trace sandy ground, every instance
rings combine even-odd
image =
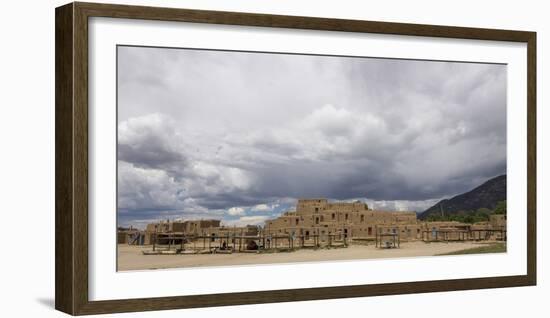
[[[342,260],[365,259],[429,256],[482,246],[483,243],[468,242],[440,243],[409,242],[401,244],[401,248],[395,249],[379,249],[372,245],[352,245],[346,248],[311,250],[313,249],[302,249],[291,252],[268,253],[254,254],[247,253],[187,255],[183,254],[175,255],[143,255],[142,250],[151,250],[151,246],[131,246],[124,244],[118,245],[118,271],[135,270],[192,267],[207,266],[222,266],[279,263],[312,262]]]

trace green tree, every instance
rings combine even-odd
[[[486,208],[480,208],[476,211],[478,215],[488,215],[492,213],[492,211],[490,209]]]
[[[493,214],[501,214],[506,215],[507,213],[507,205],[506,200],[502,201],[499,201],[497,204],[497,205],[494,210]]]

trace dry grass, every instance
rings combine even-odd
[[[505,253],[506,251],[506,243],[495,243],[497,244],[492,244],[478,247],[454,251],[448,253],[438,254],[439,255],[462,255],[473,254],[494,253]]]

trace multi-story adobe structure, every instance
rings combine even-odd
[[[397,234],[402,241],[421,240],[431,241],[438,240],[496,239],[506,239],[506,217],[502,215],[491,215],[489,221],[470,224],[453,221],[443,221],[429,222],[417,220],[416,212],[400,211],[379,211],[370,209],[366,203],[360,201],[350,202],[330,202],[322,197],[315,199],[299,199],[295,211],[286,212],[278,218],[266,221],[263,231],[264,235],[281,236],[287,235],[307,239],[311,236],[316,236],[320,238],[320,242],[326,241],[329,237],[340,236],[355,241],[375,239],[378,234]]]
[[[370,209],[366,203],[358,201],[352,202],[330,202],[322,197],[317,199],[299,199],[295,211],[286,212],[278,218],[266,221],[263,231],[265,235],[289,235],[299,237],[303,237],[307,240],[309,236],[318,236],[322,239],[334,235],[339,235],[345,238],[362,239],[370,239],[376,237],[376,231],[398,233],[403,240],[419,238],[421,230],[415,212],[387,211],[378,211]]]
[[[470,224],[453,221],[437,221],[431,222],[419,221],[415,212],[401,211],[382,211],[370,209],[366,203],[360,201],[350,202],[330,202],[322,197],[316,199],[299,199],[295,211],[289,211],[274,219],[265,221],[264,227],[250,225],[237,227],[225,226],[218,219],[174,221],[169,220],[148,224],[145,231],[139,232],[142,244],[153,244],[153,237],[160,244],[169,240],[177,244],[171,237],[178,236],[189,241],[199,239],[213,242],[217,240],[222,243],[234,244],[237,237],[241,242],[256,241],[264,246],[277,246],[277,239],[282,243],[287,237],[289,243],[295,240],[304,244],[312,241],[321,246],[335,240],[350,242],[365,240],[374,240],[377,236],[390,234],[398,235],[400,241],[423,240],[427,241],[481,239],[506,239],[506,215],[491,215],[489,221]],[[135,230],[119,233],[119,242],[132,242],[131,238],[136,236]],[[125,235],[129,239],[122,239]],[[273,239],[275,244],[270,244]]]

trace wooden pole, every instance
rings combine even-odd
[[[378,248],[378,228],[379,227],[375,226],[375,247]]]
[[[318,236],[316,232],[314,235],[314,241],[315,249],[318,245]]]
[[[290,250],[292,248],[291,244],[292,245],[291,239],[291,235],[289,233],[288,240],[288,245]]]

